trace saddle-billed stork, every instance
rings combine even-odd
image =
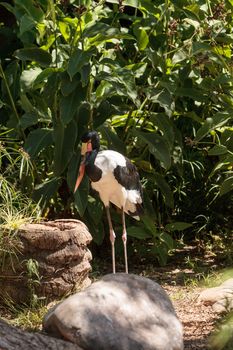
[[[110,233],[110,239],[112,247],[112,258],[113,274],[116,270],[115,265],[115,238],[116,236],[113,227],[109,208],[111,203],[121,209],[122,213],[122,220],[123,232],[122,237],[124,249],[125,267],[125,272],[128,273],[127,250],[127,235],[125,219],[125,213],[126,213],[139,220],[139,215],[143,212],[142,203],[142,188],[140,182],[139,175],[135,166],[130,160],[118,152],[111,150],[107,150],[99,151],[100,147],[100,142],[98,133],[95,131],[91,131],[84,134],[81,139],[82,143],[81,154],[81,162],[77,179],[74,191],[75,193],[79,186],[85,173],[87,174],[91,181],[92,188],[97,191],[106,209],[106,210]]]

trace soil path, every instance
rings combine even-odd
[[[206,306],[201,303],[197,303],[197,298],[201,289],[195,287],[195,288],[176,286],[167,286],[169,285],[163,287],[166,290],[170,297],[176,310],[177,314],[183,325],[184,329],[184,343],[185,345],[184,350],[198,350],[200,349],[205,350],[209,349],[208,344],[208,339],[214,329],[219,316],[213,312],[210,306]]]

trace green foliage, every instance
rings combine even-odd
[[[20,191],[16,189],[14,185],[15,179],[19,179],[22,184],[24,184],[25,188],[28,188],[28,180],[32,179],[33,166],[27,153],[23,149],[18,147],[16,140],[9,138],[10,131],[5,131],[0,136],[0,164],[1,168],[0,183],[0,268],[4,268],[5,264],[8,264],[14,271],[14,266],[17,261],[18,254],[19,254],[17,231],[19,227],[23,224],[34,221],[39,219],[40,213],[39,205],[35,203]]]
[[[232,88],[233,84],[231,52],[233,40],[232,35],[232,2],[183,0],[175,1],[129,0],[121,3],[116,0],[109,0],[104,2],[84,1],[58,2],[48,1],[16,0],[13,5],[1,3],[15,18],[14,32],[19,44],[13,56],[6,60],[7,53],[3,54],[0,68],[1,88],[0,115],[3,130],[9,130],[11,137],[16,140],[12,150],[23,148],[24,160],[21,167],[28,170],[18,178],[11,177],[16,186],[28,195],[39,201],[45,215],[52,217],[79,214],[88,224],[97,243],[101,244],[103,237],[102,210],[97,210],[98,220],[92,215],[95,198],[88,196],[89,186],[87,178],[76,195],[72,195],[77,173],[80,153],[79,142],[84,130],[95,128],[102,134],[102,147],[108,147],[124,153],[138,166],[144,190],[145,217],[141,223],[128,222],[129,236],[152,241],[154,251],[161,263],[165,263],[167,255],[175,246],[173,239],[176,232],[198,232],[229,223],[232,210],[232,188],[233,140],[232,117],[233,105]]]

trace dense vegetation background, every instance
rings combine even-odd
[[[38,203],[43,216],[47,218],[70,217],[80,218],[86,222],[97,244],[102,245],[105,232],[105,214],[97,196],[89,191],[89,183],[87,178],[74,196],[73,191],[80,158],[80,137],[86,129],[97,129],[101,135],[102,148],[111,148],[128,156],[138,167],[144,191],[145,215],[139,223],[129,218],[128,233],[132,238],[134,246],[140,256],[151,256],[162,264],[166,263],[168,252],[174,248],[177,232],[185,241],[216,234],[230,237],[232,226],[233,201],[232,197],[233,181],[233,70],[232,51],[233,1],[185,0],[102,0],[97,1],[85,0],[14,0],[0,3],[0,81],[1,85],[0,106],[0,167],[0,216],[1,224],[14,226],[26,218],[32,218],[38,208],[33,203]],[[119,215],[115,214],[114,223],[121,225]]]

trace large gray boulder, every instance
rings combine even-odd
[[[176,315],[172,304],[166,292],[155,282],[147,278],[130,274],[118,273],[107,275],[84,290],[69,297],[49,311],[45,317],[43,323],[43,327],[45,331],[54,336],[61,337],[79,345],[86,350],[179,350],[183,350],[182,326]]]

